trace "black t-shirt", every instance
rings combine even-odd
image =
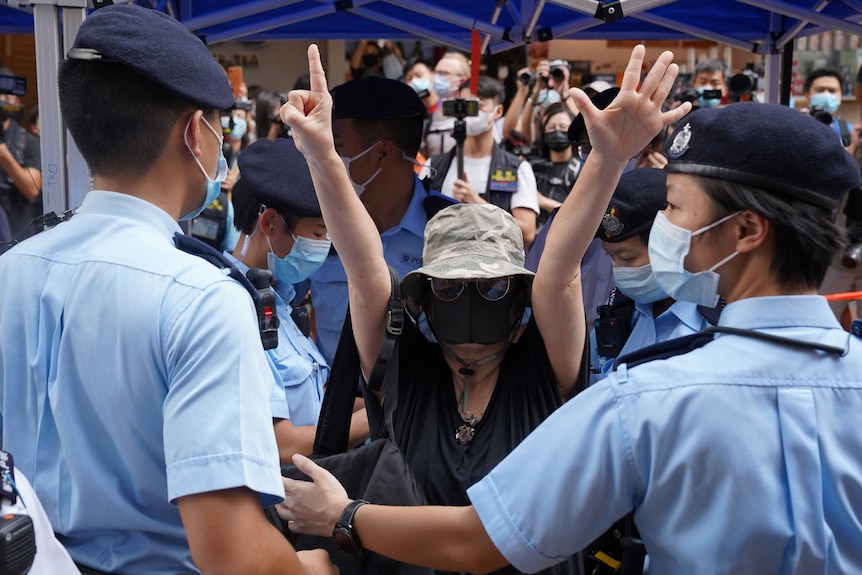
[[[542,338],[535,321],[532,317],[517,343],[510,345],[501,366],[499,378],[483,417],[477,424],[473,440],[464,447],[455,441],[456,430],[463,422],[459,414],[452,373],[438,344],[429,342],[411,322],[406,322],[399,343],[399,383],[398,404],[394,416],[395,438],[431,505],[470,505],[466,490],[483,477],[562,403],[557,384]],[[559,574],[576,573],[572,560],[541,572]],[[494,573],[519,573],[512,566]]]
[[[502,363],[499,378],[483,417],[476,426],[474,439],[464,447],[455,441],[456,430],[463,422],[459,414],[452,373],[438,344],[429,342],[413,324],[406,325],[400,340],[399,395],[394,421],[396,440],[405,455],[430,504],[470,505],[465,490],[483,477],[562,403],[544,343],[532,317],[518,342],[511,345]]]

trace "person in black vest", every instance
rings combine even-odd
[[[479,115],[466,118],[467,137],[464,143],[464,179],[459,179],[457,171],[456,148],[430,159],[431,188],[465,203],[492,203],[510,212],[517,222],[523,234],[525,245],[529,246],[535,237],[537,216],[539,212],[535,176],[529,163],[501,148],[496,143],[493,132],[494,123],[502,116],[504,93],[502,85],[495,79],[480,75],[477,94],[470,94],[468,89],[462,90],[462,98],[479,98]]]
[[[559,207],[568,195],[582,167],[582,162],[574,152],[572,143],[566,134],[575,116],[563,103],[556,103],[549,106],[541,120],[542,133],[539,140],[542,153],[542,158],[530,162],[536,177],[539,204],[541,209],[539,216],[539,225],[543,224],[552,212]]]

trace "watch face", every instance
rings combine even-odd
[[[341,525],[336,525],[333,530],[333,538],[337,546],[344,552],[351,556],[355,556],[359,554],[360,549],[353,537],[350,529]]]

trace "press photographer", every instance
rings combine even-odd
[[[842,78],[836,71],[824,68],[818,68],[809,74],[803,86],[803,91],[806,97],[807,107],[802,110],[831,127],[851,155],[856,153],[860,141],[859,136],[852,124],[836,116],[837,112],[841,105],[842,95]]]
[[[31,236],[37,231],[28,225],[35,218],[41,215],[43,210],[41,190],[42,185],[40,144],[37,137],[21,127],[17,122],[23,118],[23,105],[20,98],[26,94],[27,85],[26,78],[16,76],[8,69],[0,68],[0,203],[8,219],[11,235],[18,241]]]
[[[426,169],[423,174],[430,172],[432,176],[430,188],[465,203],[492,203],[510,212],[518,223],[522,231],[525,244],[529,245],[535,236],[537,215],[539,210],[534,173],[529,163],[500,147],[494,138],[493,127],[502,114],[504,91],[499,81],[487,76],[479,76],[477,93],[473,94],[465,87],[460,93],[464,98],[443,101],[443,113],[454,117],[454,134],[457,144],[450,152],[430,157],[430,170]]]
[[[519,155],[533,159],[538,156],[538,146],[537,142],[541,129],[540,122],[548,107],[556,103],[561,103],[574,114],[579,113],[569,94],[570,64],[566,61],[558,59],[550,61],[541,61],[534,70],[528,67],[523,68],[517,72],[516,92],[511,101],[505,115],[502,130],[507,149]]]
[[[719,106],[727,103],[729,95],[729,89],[728,85],[729,73],[727,66],[722,60],[710,58],[702,60],[697,64],[692,75],[691,87],[698,93],[697,108],[710,108]]]

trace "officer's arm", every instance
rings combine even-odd
[[[505,566],[508,562],[493,543],[474,508],[470,506],[399,506],[361,505],[355,513],[351,523],[363,548],[376,552],[401,562],[444,570],[474,573],[485,573]],[[307,458],[298,456],[293,461],[297,468],[311,478],[311,482],[282,478],[285,485],[285,502],[277,506],[278,514],[289,523],[290,530],[296,532],[329,537],[343,511],[351,501],[336,478]]]
[[[363,547],[399,561],[449,571],[459,571],[471,573],[486,573],[507,566],[508,562],[491,540],[473,507],[465,506],[400,507],[376,505],[364,505],[356,512],[353,523]]]
[[[264,516],[258,495],[246,488],[236,488],[180,497],[177,503],[186,533],[193,560],[203,575],[233,574],[240,573],[251,575],[294,573],[300,575],[336,575],[325,551],[296,553],[289,543]]]
[[[42,178],[40,169],[32,167],[24,167],[17,161],[6,144],[0,142],[0,166],[12,180],[16,189],[28,200],[32,200],[39,196],[42,185]]]

